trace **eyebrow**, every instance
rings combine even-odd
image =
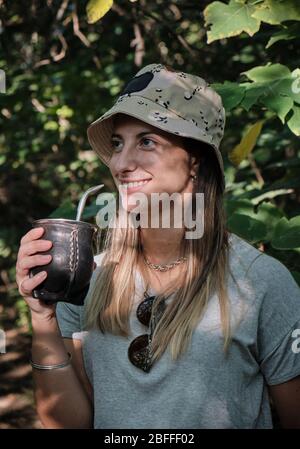
[[[141,137],[148,134],[153,134],[162,135],[159,132],[155,131],[148,130],[150,131],[145,131],[138,134],[137,135],[136,137],[140,138]],[[117,137],[118,138],[122,138],[122,135],[113,133],[111,136],[111,138]]]

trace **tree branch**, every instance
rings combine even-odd
[[[90,47],[91,45],[90,41],[88,40],[84,34],[80,31],[79,24],[79,20],[76,11],[73,11],[72,15],[73,25],[73,31],[75,35],[79,38],[86,47]]]
[[[135,39],[131,40],[130,47],[135,47],[135,57],[134,62],[135,60],[135,65],[140,66],[141,66],[143,58],[145,53],[145,49],[144,40],[141,33],[139,25],[136,22],[133,26],[134,29]]]

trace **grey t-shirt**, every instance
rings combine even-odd
[[[58,323],[63,337],[82,339],[85,368],[94,390],[94,428],[124,428],[134,429],[145,428],[187,429],[216,428],[273,428],[267,385],[281,384],[300,374],[300,289],[287,268],[276,259],[263,253],[236,235],[231,233],[229,259],[231,271],[238,285],[234,281],[231,274],[228,279],[228,292],[230,301],[233,338],[228,357],[224,358],[222,334],[218,301],[216,294],[212,296],[205,314],[194,331],[190,347],[178,361],[172,361],[168,348],[147,374],[136,367],[128,360],[128,346],[134,338],[147,332],[147,328],[136,319],[136,307],[143,298],[144,285],[140,273],[136,272],[136,289],[130,322],[132,336],[127,338],[110,334],[102,334],[99,330],[83,331],[84,306],[76,306],[65,303],[58,303],[57,312]],[[94,257],[98,265],[93,275],[89,292],[101,267],[103,256]]]

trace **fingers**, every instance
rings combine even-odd
[[[32,290],[33,290],[41,283],[45,280],[47,276],[47,271],[43,271],[30,278],[29,276],[24,278],[21,282],[18,289],[21,296],[25,297],[32,296]]]
[[[38,240],[32,240],[26,243],[21,244],[18,255],[18,258],[20,258],[34,254],[37,252],[41,251],[45,251],[49,250],[52,246],[52,241],[48,240],[40,239]]]
[[[52,260],[52,256],[51,255],[47,255],[37,254],[38,255],[33,255],[21,258],[18,262],[16,270],[18,275],[21,276],[28,273],[28,270],[33,267],[48,264]]]
[[[45,251],[49,250],[52,246],[52,242],[48,240],[40,239],[44,232],[44,228],[40,227],[41,228],[35,228],[31,230],[26,234],[22,237],[17,259],[16,268],[17,277],[23,277],[28,274],[29,269],[36,265],[42,265],[51,262],[51,256],[47,258],[41,255],[31,256],[40,251]]]
[[[44,232],[44,228],[40,227],[38,228],[34,228],[32,229],[23,236],[20,242],[21,245],[30,241],[33,240],[39,239],[43,234]]]

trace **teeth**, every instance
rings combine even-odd
[[[120,187],[124,188],[128,188],[133,187],[140,186],[147,183],[148,181],[147,179],[146,181],[132,182],[120,184]]]

